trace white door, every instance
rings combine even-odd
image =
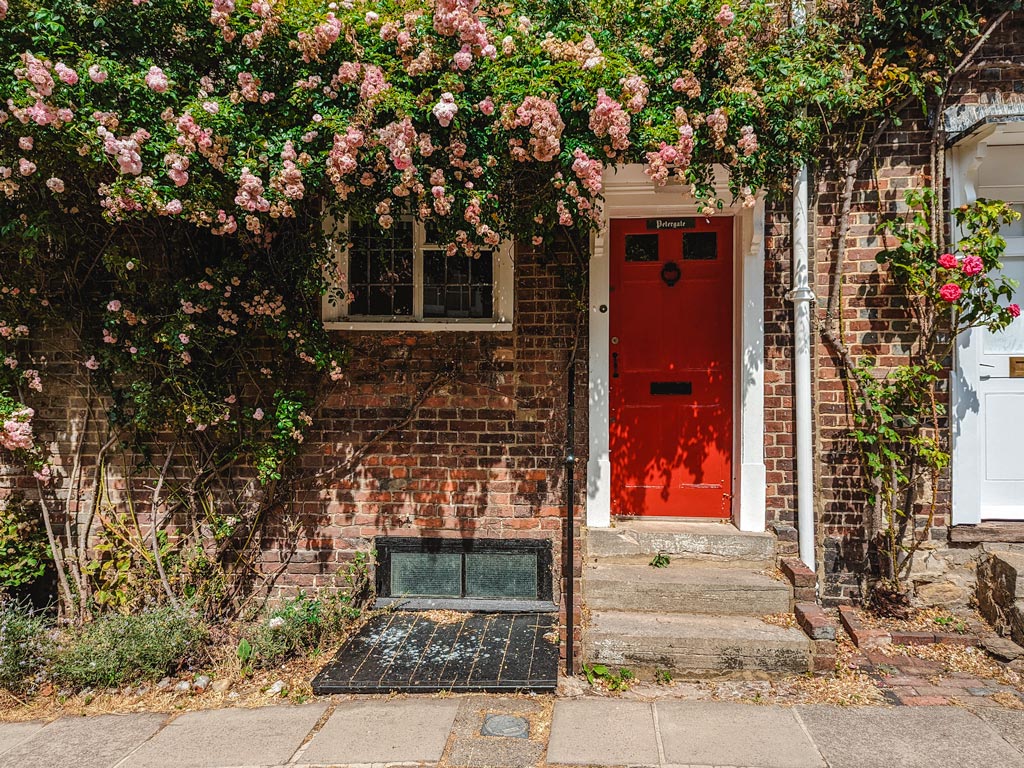
[[[953,453],[953,524],[978,523],[984,520],[1024,520],[1024,317],[1020,317],[998,334],[978,328],[962,335],[958,341],[952,391]],[[1008,245],[1003,261],[1003,273],[1024,285],[1024,223],[1019,221],[1004,230]],[[1020,287],[1015,299],[1022,297]]]

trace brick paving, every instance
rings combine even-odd
[[[1001,683],[993,679],[960,672],[949,672],[943,663],[909,656],[889,655],[877,650],[865,650],[854,661],[877,685],[890,704],[910,706],[936,706],[954,704],[969,706],[994,707],[1018,704],[1024,709],[1024,693],[1013,687]],[[992,699],[997,694],[1005,701]]]

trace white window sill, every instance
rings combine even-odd
[[[509,332],[513,330],[513,323],[504,321],[454,320],[440,322],[432,321],[392,321],[384,320],[350,321],[324,321],[324,328],[329,331],[358,331],[377,332],[400,331],[457,332]]]

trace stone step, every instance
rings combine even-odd
[[[663,568],[654,568],[647,564],[625,564],[604,560],[584,569],[584,588],[585,604],[592,610],[626,610],[638,612],[745,615],[756,616],[789,612],[791,608],[791,588],[788,583],[754,571],[706,567],[700,562],[675,561]]]
[[[584,657],[587,664],[598,663],[643,672],[669,669],[675,677],[683,679],[727,678],[732,677],[763,678],[789,674],[805,674],[811,669],[811,642],[801,630],[767,624],[753,617],[688,614],[663,615],[633,612],[593,611],[584,633]]]
[[[587,528],[587,550],[589,556],[600,558],[634,558],[664,553],[673,556],[700,559],[722,565],[741,564],[745,567],[775,564],[775,537],[770,533],[742,532],[728,524],[654,521],[630,521],[611,528]]]

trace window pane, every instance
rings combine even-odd
[[[457,553],[396,552],[391,555],[391,581],[390,588],[392,596],[460,597],[462,593],[461,577],[462,573],[462,555]]]
[[[394,316],[408,316],[412,314],[413,271],[412,222],[399,221],[386,231],[370,224],[352,224],[350,231],[349,268],[349,288],[354,297],[348,308],[349,315]]]
[[[687,233],[683,235],[683,260],[715,260],[717,256],[717,232],[701,232],[699,233]]]
[[[626,234],[625,239],[625,261],[630,262],[655,262],[659,261],[658,242],[659,238],[657,234]]]
[[[448,258],[443,251],[427,250],[424,254],[424,317],[449,317],[488,318],[493,316],[493,254],[485,252],[476,260],[459,254]]]
[[[466,597],[521,599],[538,600],[537,579],[537,553],[472,553],[466,555]]]

